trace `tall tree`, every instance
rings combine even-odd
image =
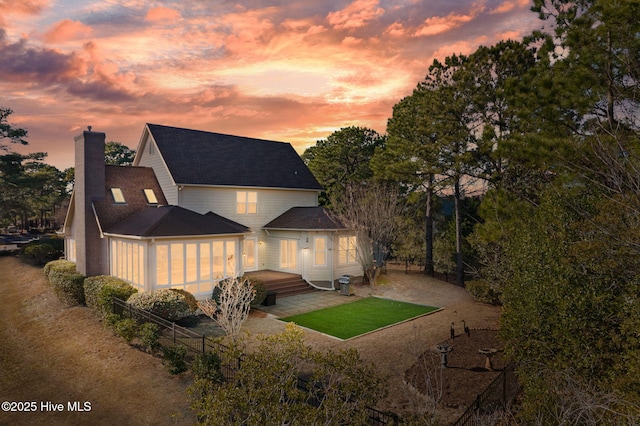
[[[105,160],[106,164],[119,165],[132,165],[135,157],[136,151],[131,149],[119,142],[110,141],[105,144]]]
[[[436,143],[438,173],[453,193],[456,234],[456,281],[458,285],[464,285],[464,267],[462,245],[462,232],[461,201],[465,188],[470,182],[467,178],[473,175],[472,171],[475,167],[473,150],[477,145],[478,131],[480,124],[474,115],[471,101],[474,88],[465,82],[469,80],[461,78],[465,72],[466,56],[455,56],[447,57],[444,63],[435,60],[424,81],[419,84],[417,90],[426,94],[432,103],[429,127],[429,131]]]
[[[335,131],[327,139],[317,141],[316,145],[305,150],[302,157],[314,175],[325,189],[328,199],[341,197],[349,183],[361,183],[370,179],[373,175],[369,162],[377,148],[384,148],[386,141],[386,137],[371,129],[352,126]]]
[[[521,146],[521,169],[542,178],[526,192],[518,191],[515,184],[489,194],[482,205],[486,216],[494,216],[494,220],[485,222],[481,231],[500,233],[499,260],[489,274],[504,287],[501,331],[507,342],[507,352],[521,364],[520,376],[525,386],[524,415],[541,423],[554,425],[558,398],[549,398],[548,376],[569,373],[583,388],[622,396],[633,404],[618,403],[603,410],[602,424],[619,424],[612,415],[621,414],[638,416],[638,380],[640,343],[637,334],[640,303],[638,257],[640,171],[639,128],[640,99],[638,95],[640,60],[640,2],[536,0],[533,7],[543,19],[552,20],[555,33],[549,36],[539,35],[543,43],[534,73],[523,74],[520,97],[523,117],[529,122],[520,139],[530,143]],[[543,146],[554,155],[525,161],[535,145]],[[583,407],[571,407],[573,413],[585,411]]]
[[[433,204],[436,181],[436,176],[439,170],[437,141],[435,135],[430,127],[433,108],[437,108],[436,100],[433,92],[415,90],[411,96],[406,97],[396,104],[393,109],[393,116],[388,120],[387,127],[388,140],[384,150],[378,149],[372,160],[372,166],[378,178],[397,181],[411,192],[424,192],[426,196],[424,205],[425,231],[425,273],[433,275],[434,271],[433,252]]]
[[[13,112],[10,108],[0,107],[0,150],[5,151],[10,151],[10,147],[4,142],[8,138],[9,143],[27,145],[28,143],[25,139],[27,135],[27,130],[16,127],[8,122],[8,118]]]

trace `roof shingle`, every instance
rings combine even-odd
[[[142,209],[153,207],[148,202],[144,194],[144,189],[152,189],[158,201],[158,205],[164,205],[168,204],[163,192],[157,180],[153,169],[146,167],[140,167],[105,165],[105,197],[92,200],[102,230],[107,229]],[[121,188],[126,203],[115,204],[110,188]]]
[[[332,217],[324,207],[293,207],[264,226],[267,229],[281,229],[304,230],[341,230],[345,228],[340,221]]]
[[[178,206],[160,206],[156,208],[146,208],[117,224],[105,230],[105,234],[130,235],[144,237],[160,237],[240,234],[249,232],[249,228],[211,212],[203,215]]]
[[[146,124],[176,184],[191,185],[212,185],[321,190],[321,186],[290,144],[286,143],[243,137],[151,124]]]

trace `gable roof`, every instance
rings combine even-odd
[[[178,206],[158,206],[160,207],[143,209],[123,221],[104,230],[106,234],[140,236],[138,237],[163,237],[240,234],[249,232],[249,228],[211,212],[203,215]]]
[[[346,229],[339,220],[332,217],[324,207],[293,207],[264,226],[263,228],[268,229],[306,230],[339,230]]]
[[[105,165],[105,187],[104,198],[91,200],[100,226],[103,231],[139,211],[145,209],[154,209],[159,205],[164,205],[168,204],[152,168],[144,167]],[[110,188],[120,188],[125,199],[125,203],[116,204]],[[144,189],[152,189],[157,199],[158,204],[149,204],[144,194]]]
[[[181,185],[235,186],[316,190],[322,190],[321,186],[290,144],[286,143],[194,130],[151,124],[147,124],[147,129],[155,142],[175,183]]]

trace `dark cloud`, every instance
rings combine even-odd
[[[28,46],[26,38],[14,43],[8,43],[5,30],[0,29],[0,71],[2,78],[8,81],[26,81],[34,83],[46,83],[59,82],[67,79],[71,75],[77,72],[79,65],[78,58],[73,54],[64,54],[54,50],[44,48],[36,49]]]
[[[119,88],[105,81],[94,81],[84,82],[78,79],[73,79],[68,85],[67,89],[69,93],[75,96],[96,100],[103,102],[124,102],[132,100],[136,98],[122,88]]]

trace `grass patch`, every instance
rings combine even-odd
[[[347,339],[357,336],[391,325],[429,313],[438,309],[437,307],[426,306],[375,297],[369,297],[350,303],[280,319],[281,321],[290,322],[342,339]]]

